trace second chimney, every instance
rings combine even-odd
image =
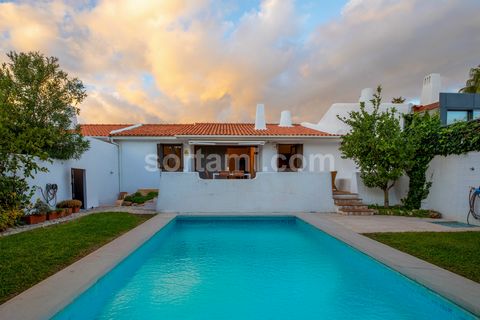
[[[291,112],[287,110],[283,111],[282,110],[280,120],[279,127],[292,127],[292,125]]]
[[[256,113],[255,126],[255,130],[266,130],[265,112],[263,104],[257,104]]]

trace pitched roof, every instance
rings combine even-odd
[[[91,124],[81,125],[83,135],[88,136],[145,136],[153,137],[154,136],[318,136],[336,136],[331,134],[313,129],[308,128],[295,124],[291,127],[280,127],[276,124],[267,124],[267,130],[255,130],[254,124],[250,123],[196,123],[194,124],[145,124],[134,128],[111,134],[111,131],[125,128],[133,125],[130,124],[116,125],[99,125]]]
[[[111,136],[174,136],[179,134],[188,128],[192,126],[191,124],[144,124],[140,126],[129,130],[122,131],[117,133],[111,134]]]
[[[414,112],[421,112],[425,111],[434,110],[439,108],[440,104],[439,102],[435,102],[427,105],[416,105],[412,108]]]
[[[109,136],[111,131],[121,129],[132,125],[128,124],[81,124],[80,126],[82,135],[85,136],[92,136],[96,137],[105,136],[105,137]]]
[[[199,136],[330,136],[330,134],[301,126],[302,125],[295,124],[291,127],[280,127],[276,124],[266,124],[267,130],[255,130],[255,125],[251,123],[196,123],[196,124],[187,128],[181,133],[178,135]]]

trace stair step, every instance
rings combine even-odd
[[[340,206],[358,205],[363,205],[363,202],[359,199],[334,199],[334,204]]]
[[[356,204],[354,205],[341,205],[339,206],[339,210],[346,211],[368,211],[370,210],[367,205],[363,204]]]
[[[333,195],[358,195],[358,193],[353,193],[346,191],[335,190],[334,192],[333,190]]]
[[[336,194],[338,195],[333,195],[333,199],[336,200],[360,200],[362,199],[357,196],[359,195],[351,194]]]

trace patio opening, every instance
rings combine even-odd
[[[251,179],[255,177],[256,171],[256,160],[258,152],[258,147],[245,145],[240,146],[230,145],[195,145],[195,171],[198,172],[202,179]]]

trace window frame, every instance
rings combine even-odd
[[[163,164],[163,160],[165,156],[165,152],[164,148],[167,147],[180,147],[180,165],[178,169],[176,170],[168,170],[168,172],[183,172],[184,168],[184,162],[183,153],[184,149],[183,144],[179,143],[158,143],[157,146],[157,167],[163,171],[165,171],[164,165]],[[167,154],[171,154],[173,153],[169,153]]]
[[[276,147],[277,151],[277,172],[298,172],[302,170],[303,168],[304,144],[298,143],[278,143]],[[280,152],[280,147],[283,146],[290,146],[290,149],[295,148],[295,153],[290,152],[289,155],[285,161],[287,162],[285,170],[280,168],[285,164],[280,164],[280,162],[284,160],[280,159],[280,155],[284,155],[286,154]],[[303,157],[295,159],[295,161],[297,164],[294,168],[290,167],[290,159],[294,154],[299,154]]]

